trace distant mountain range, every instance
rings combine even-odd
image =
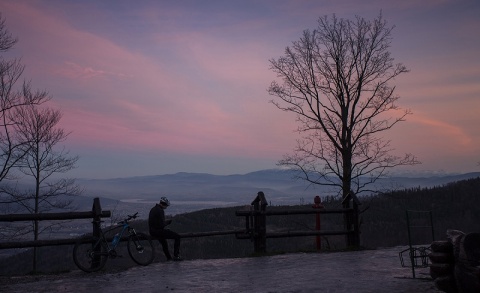
[[[328,187],[310,185],[304,181],[293,179],[295,172],[284,170],[274,169],[253,172],[242,175],[216,175],[201,173],[180,173],[164,175],[106,179],[78,179],[77,183],[85,189],[83,195],[75,197],[72,208],[77,211],[90,211],[92,207],[94,197],[99,197],[103,210],[108,210],[112,212],[112,218],[104,220],[110,223],[115,223],[121,220],[127,215],[139,212],[140,219],[146,219],[150,210],[159,200],[161,196],[167,196],[172,203],[166,213],[172,215],[213,208],[220,208],[232,206],[249,206],[256,196],[258,191],[264,192],[269,205],[295,205],[312,203],[315,196],[335,195],[339,192]],[[444,185],[463,180],[480,177],[480,172],[452,175],[437,175],[418,177],[399,176],[381,179],[376,182],[376,187],[385,191],[418,187],[425,188]],[[78,233],[91,230],[91,223],[87,220],[83,227],[75,227]],[[4,209],[9,205],[0,205],[0,213],[12,213]]]
[[[277,205],[283,205],[313,202],[314,196],[336,195],[338,191],[326,186],[311,185],[302,180],[294,179],[295,173],[290,170],[271,169],[253,172],[241,175],[215,175],[203,173],[188,173],[182,172],[174,174],[107,179],[80,179],[76,182],[85,188],[84,195],[88,197],[99,197],[112,200],[117,204],[142,205],[146,204],[150,206],[157,202],[161,196],[167,196],[172,202],[172,208],[182,206],[178,212],[197,210],[205,208],[239,205],[249,205],[259,191],[263,191],[270,204]],[[417,187],[428,187],[441,186],[448,183],[473,178],[480,177],[480,172],[451,175],[436,175],[417,177],[398,176],[380,179],[374,184],[377,189],[387,190],[402,189]]]

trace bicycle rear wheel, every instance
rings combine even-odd
[[[140,265],[146,266],[153,262],[155,255],[155,250],[152,242],[149,236],[145,234],[141,233],[137,233],[130,236],[128,239],[127,249],[129,254],[133,261]]]
[[[78,268],[86,272],[92,272],[97,271],[101,269],[105,266],[108,256],[107,247],[103,243],[101,239],[88,237],[80,239],[75,245],[73,251],[73,259]]]

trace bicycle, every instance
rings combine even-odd
[[[73,259],[78,268],[86,272],[94,272],[102,269],[105,265],[108,258],[115,259],[118,255],[116,249],[121,241],[124,233],[128,231],[127,245],[127,249],[130,256],[134,262],[140,265],[146,266],[153,262],[155,255],[155,248],[149,236],[143,233],[137,233],[134,228],[129,225],[129,221],[138,217],[138,212],[133,215],[128,215],[128,217],[114,226],[104,231],[100,230],[100,237],[96,237],[88,236],[83,238],[76,242],[73,251]],[[110,243],[104,234],[121,227],[121,231],[117,233]]]

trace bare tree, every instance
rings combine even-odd
[[[61,117],[60,112],[45,108],[41,110],[40,105],[51,99],[46,91],[32,91],[29,81],[20,82],[24,68],[19,59],[7,60],[0,56],[0,202],[3,211],[18,211],[20,207],[32,213],[44,212],[54,208],[67,208],[70,203],[68,196],[79,194],[80,190],[72,179],[54,179],[54,174],[66,172],[74,167],[77,157],[70,157],[64,149],[57,151],[57,144],[65,140],[67,135],[62,129],[55,128]],[[36,241],[41,231],[52,227],[48,225],[41,230],[37,220],[30,228],[16,225],[8,227],[0,232],[0,236],[11,237],[17,235],[24,235],[32,232]],[[6,29],[5,20],[0,13],[0,52],[8,51],[18,41]],[[17,183],[22,173],[33,177],[35,182],[33,190]],[[34,254],[34,272],[36,268],[36,248]]]
[[[23,73],[24,68],[19,59],[6,60],[0,55],[0,182],[9,177],[11,168],[12,170],[24,156],[28,150],[25,146],[25,141],[20,140],[15,133],[15,126],[16,122],[13,114],[16,108],[22,107],[28,105],[37,105],[49,100],[48,94],[44,91],[40,91],[32,92],[29,82],[24,82],[18,88],[16,87]],[[0,52],[8,51],[17,41],[7,30],[5,26],[5,20],[0,13]],[[3,201],[0,193],[0,202]]]
[[[21,161],[20,168],[19,168],[22,173],[34,179],[34,188],[24,190],[14,196],[16,202],[21,205],[31,213],[36,214],[54,209],[68,209],[72,201],[71,197],[80,194],[81,190],[79,186],[75,184],[75,179],[54,178],[56,174],[65,173],[74,168],[78,158],[77,156],[70,156],[68,151],[63,147],[59,147],[59,144],[66,140],[69,134],[57,126],[62,116],[60,111],[49,108],[41,108],[35,105],[31,105],[17,108],[15,112],[16,126],[16,132],[22,141],[28,142],[25,146],[26,154]],[[38,237],[41,232],[52,227],[48,225],[41,230],[38,221],[33,221],[33,230],[34,240],[38,240]],[[36,251],[34,248],[34,272],[36,268]]]
[[[410,165],[419,163],[414,155],[408,154],[400,157],[389,154],[393,151],[389,141],[379,136],[381,132],[388,130],[412,113],[408,110],[401,110],[396,103],[400,97],[394,93],[395,87],[388,84],[398,76],[409,71],[402,63],[394,64],[394,60],[389,51],[393,27],[388,27],[381,14],[371,22],[357,16],[355,20],[339,19],[334,15],[330,18],[326,16],[319,18],[317,30],[304,30],[302,37],[285,50],[285,55],[277,59],[270,59],[271,68],[282,82],[273,81],[268,90],[269,94],[276,97],[271,102],[281,110],[295,114],[299,125],[297,130],[302,136],[292,154],[285,155],[279,164],[298,170],[299,177],[313,184],[327,185],[338,187],[344,198],[352,189],[355,193],[369,190],[367,186],[386,174],[388,169],[402,165]]]
[[[75,168],[75,164],[78,160],[78,156],[70,156],[68,151],[63,147],[59,147],[59,144],[65,141],[68,136],[64,129],[57,127],[62,115],[60,111],[49,108],[41,108],[38,106],[29,106],[16,109],[17,129],[17,133],[23,140],[29,143],[25,146],[28,150],[26,155],[22,160],[19,168],[22,173],[33,178],[35,183],[34,192],[32,195],[36,201],[34,207],[31,212],[38,213],[41,207],[43,211],[55,208],[64,208],[69,205],[69,201],[59,200],[59,196],[68,196],[78,194],[78,187],[74,184],[74,180],[53,178],[55,174],[64,173]]]

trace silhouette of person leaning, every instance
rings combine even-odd
[[[166,220],[164,211],[170,204],[169,200],[165,197],[161,197],[159,204],[157,204],[150,210],[149,215],[149,232],[151,236],[159,241],[162,246],[165,255],[168,261],[172,260],[177,261],[183,260],[179,257],[180,244],[180,235],[172,230],[164,228],[172,222],[172,220]],[[174,256],[172,259],[168,246],[167,239],[174,239]]]

